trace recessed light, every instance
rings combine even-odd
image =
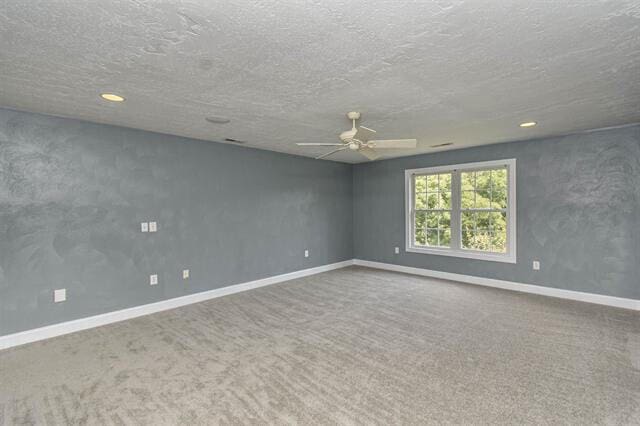
[[[111,93],[103,93],[99,95],[103,98],[103,99],[114,102],[122,102],[126,99],[125,98],[119,95]]]
[[[447,142],[445,143],[444,143],[433,145],[430,146],[434,148],[440,147],[449,146],[454,144],[451,142]]]
[[[532,127],[537,125],[537,122],[533,121],[528,121],[530,122],[524,122],[519,125],[519,126],[523,128]]]
[[[206,117],[205,120],[211,123],[216,124],[225,124],[230,122],[230,119],[222,117],[210,116],[211,117]]]

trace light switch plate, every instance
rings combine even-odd
[[[149,226],[148,222],[141,222],[141,232],[145,233],[148,232],[149,232]]]
[[[182,275],[183,279],[188,279],[190,275],[190,273],[189,269],[185,269],[182,271]]]
[[[66,289],[58,289],[54,290],[54,296],[53,298],[55,303],[63,302],[66,301]]]
[[[150,285],[157,285],[158,283],[158,275],[156,274],[152,274],[151,276],[150,274],[150,279],[149,281]]]
[[[149,222],[149,232],[157,232],[157,222],[153,221],[155,222]]]

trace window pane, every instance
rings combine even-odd
[[[492,200],[491,207],[494,209],[503,209],[507,208],[507,194],[506,190],[500,189],[494,189],[492,192]]]
[[[473,172],[462,172],[461,175],[461,180],[462,190],[465,191],[473,191],[475,188],[475,176]]]
[[[441,174],[439,180],[439,191],[442,192],[450,192],[451,190],[451,174]]]
[[[440,203],[439,205],[441,209],[447,209],[447,210],[451,209],[451,193],[449,192],[440,192]]]
[[[425,230],[423,229],[416,229],[415,232],[415,242],[413,242],[417,245],[422,245],[422,246],[426,245]]]
[[[448,212],[442,212],[439,217],[439,221],[438,228],[450,228],[451,218],[451,214]]]
[[[438,246],[438,230],[436,229],[427,229],[427,245],[432,246]]]
[[[506,212],[493,212],[488,215],[490,215],[490,226],[493,231],[499,231],[506,230]]]
[[[476,215],[476,227],[477,229],[488,230],[490,227],[490,213],[486,212],[478,212]]]
[[[475,234],[474,249],[476,250],[489,251],[491,247],[491,236],[488,230],[478,230]]]
[[[492,208],[498,208],[503,209],[507,207],[507,169],[497,169],[492,171],[492,192],[491,190],[492,198]]]
[[[473,191],[463,191],[462,193],[461,200],[461,204],[463,209],[470,209],[475,207],[475,192]]]
[[[440,242],[440,246],[449,247],[450,247],[451,241],[451,230],[449,229],[440,229],[439,234]]]
[[[435,212],[429,212],[427,215],[427,223],[426,227],[431,228],[438,228],[439,213]]]
[[[419,210],[423,210],[427,208],[426,189],[426,184],[427,180],[426,176],[414,176],[414,197],[415,209]]]
[[[491,204],[490,201],[490,195],[489,191],[477,191],[475,200],[476,200],[475,208],[490,208]]]
[[[491,170],[485,170],[481,171],[475,171],[476,179],[476,184],[475,186],[477,191],[484,191],[488,193],[491,187]]]
[[[507,229],[506,212],[480,212],[461,212],[461,218],[462,232],[461,236],[462,248],[481,251],[487,251],[501,253],[506,253]]]
[[[462,229],[465,230],[474,230],[475,228],[475,213],[473,212],[462,212],[461,217],[461,221]]]
[[[438,226],[439,230],[439,245],[445,247],[449,247],[451,243],[451,213],[447,212],[441,212],[439,218],[439,222]]]
[[[462,247],[466,249],[470,249],[473,248],[474,242],[474,233],[472,229],[464,229],[463,228],[461,238],[462,236]]]
[[[492,170],[492,175],[491,179],[492,181],[492,186],[494,190],[499,189],[506,190],[507,184],[507,171],[505,167],[504,168]]]
[[[492,233],[491,250],[494,252],[506,253],[506,244],[507,234],[506,229],[502,230],[497,230]]]
[[[439,180],[440,202],[439,207],[442,209],[451,209],[451,182],[452,178],[450,173],[445,174],[439,174]]]
[[[418,229],[422,229],[426,228],[426,219],[427,213],[423,212],[416,212],[415,217],[415,228]]]
[[[439,202],[438,204],[439,198],[439,194],[437,193],[430,193],[428,194],[427,195],[427,208],[430,209],[435,209],[439,208]]]
[[[439,229],[439,242],[440,246],[445,247],[450,247],[451,243],[451,213],[447,212],[443,212],[440,214],[438,227]]]
[[[439,185],[438,180],[438,175],[428,175],[427,178],[427,192],[437,192],[438,190]]]

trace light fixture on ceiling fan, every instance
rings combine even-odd
[[[362,126],[356,126],[356,120],[360,119],[361,115],[359,112],[350,112],[346,115],[352,122],[352,129],[342,132],[339,137],[342,143],[297,143],[298,146],[332,146],[339,147],[315,159],[321,159],[341,151],[350,150],[358,152],[366,157],[370,160],[376,160],[380,155],[375,149],[407,149],[416,148],[417,144],[417,139],[403,139],[381,140],[372,139],[376,134],[375,130]]]

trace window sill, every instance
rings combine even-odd
[[[516,264],[516,256],[508,254],[496,254],[484,253],[475,251],[442,249],[422,247],[413,247],[409,246],[404,250],[407,252],[423,254],[436,255],[482,260]]]

